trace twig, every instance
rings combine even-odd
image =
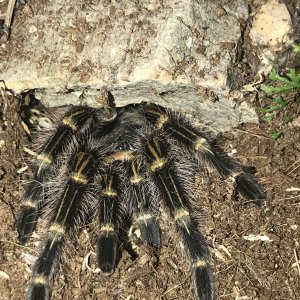
[[[296,263],[293,264],[294,267],[294,265],[297,266],[299,274],[300,276],[300,263],[298,255],[296,249],[295,248],[293,249],[296,262]]]
[[[16,1],[17,0],[9,0],[9,1],[6,13],[5,21],[5,25],[9,28],[11,26],[11,22],[14,9]]]
[[[1,19],[5,18],[3,26],[1,26],[0,31],[0,44],[3,44],[7,42],[9,38],[10,34],[10,30],[12,19],[13,14],[16,1],[17,0],[9,0],[7,8],[6,13],[2,15],[0,15],[4,17]]]
[[[22,245],[18,243],[8,240],[4,240],[2,239],[1,238],[0,243],[4,243],[4,244],[6,243],[11,244],[20,248],[31,250],[32,250],[32,248],[27,246]]]
[[[286,174],[287,176],[294,172],[294,171],[300,167],[300,159],[298,159],[298,160],[288,167],[285,171],[286,173],[287,171],[288,170],[292,168],[291,172],[290,170],[289,173]],[[297,167],[298,162],[299,164],[298,166]]]
[[[262,135],[260,135],[250,132],[240,129],[236,128],[236,130],[241,132],[245,133],[258,137],[266,139],[270,139],[269,138]]]

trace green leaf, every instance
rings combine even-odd
[[[287,76],[291,79],[292,83],[295,88],[300,87],[300,73],[298,74],[297,74],[295,69],[290,69],[288,73],[287,72]]]
[[[265,93],[270,94],[277,94],[282,92],[286,92],[288,89],[287,87],[282,85],[280,86],[274,86],[262,84],[261,87],[261,88]]]
[[[297,53],[298,52],[300,52],[300,45],[298,44],[293,44],[292,47],[293,47],[293,51]]]
[[[278,139],[282,134],[282,131],[277,131],[279,132],[274,132],[269,135],[270,138],[274,140]]]
[[[261,87],[261,90],[265,92],[267,94],[271,94],[273,90],[273,87],[265,84],[261,84],[260,89]]]
[[[260,112],[263,113],[271,113],[279,110],[282,108],[279,106],[272,106],[268,108],[260,108]]]
[[[274,68],[270,71],[269,78],[269,79],[274,80],[278,80],[278,76],[279,76],[276,70]]]
[[[272,114],[268,114],[264,116],[263,120],[267,122],[269,122],[273,121],[274,115]]]
[[[286,102],[280,97],[275,97],[277,98],[273,98],[272,101],[278,105],[282,107],[286,105]]]
[[[293,118],[286,116],[288,117],[284,117],[283,122],[285,124],[289,123],[293,121]]]
[[[280,76],[275,69],[272,69],[269,75],[269,79],[273,80],[278,82],[278,85],[275,86],[263,84],[261,85],[261,89],[268,94],[275,94],[283,92],[287,92],[291,90],[296,88],[300,88],[300,74],[296,72],[296,70],[295,69],[291,69],[287,72],[286,77],[284,76]]]

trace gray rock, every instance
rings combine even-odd
[[[0,79],[4,80],[6,87],[17,93],[26,90],[36,89],[38,97],[48,106],[60,106],[66,104],[86,103],[93,106],[101,106],[100,91],[104,88],[111,91],[115,98],[118,106],[144,101],[155,102],[189,114],[200,119],[207,124],[213,124],[218,131],[226,131],[244,121],[257,122],[257,117],[254,110],[247,107],[241,108],[228,99],[227,72],[235,60],[237,45],[241,37],[240,22],[248,20],[247,0],[229,1],[208,1],[204,0],[194,1],[149,0],[145,2],[121,1],[95,1],[90,5],[79,3],[66,4],[61,0],[41,3],[38,11],[32,18],[28,17],[22,26],[16,24],[17,34],[24,36],[18,49],[12,49],[9,60],[0,62]],[[20,57],[20,47],[23,53]]]

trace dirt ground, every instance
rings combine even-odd
[[[299,105],[295,104],[278,114],[273,122],[269,123],[262,122],[258,125],[246,124],[219,137],[220,144],[226,151],[245,164],[255,166],[257,171],[256,176],[265,188],[268,196],[265,205],[260,209],[240,199],[237,201],[232,199],[232,187],[230,181],[223,181],[214,174],[203,173],[199,178],[199,189],[196,191],[205,214],[201,228],[210,245],[217,298],[223,300],[232,299],[239,300],[300,299],[300,236],[299,232],[300,198],[300,132],[299,123],[282,124],[282,120],[286,115],[296,119],[300,114]],[[84,261],[88,253],[95,250],[89,234],[84,230],[76,241],[73,252],[54,282],[52,299],[104,299],[149,300],[194,299],[189,265],[184,256],[177,239],[172,224],[165,221],[162,230],[163,245],[158,256],[142,246],[141,254],[134,262],[129,254],[125,251],[114,273],[108,277],[93,273],[85,267]],[[0,218],[1,222],[0,235],[0,299],[23,300],[30,276],[30,258],[38,253],[38,237],[33,237],[27,246],[19,245],[14,227],[15,217],[23,190],[22,181],[29,171],[24,169],[28,155],[24,150],[24,146],[28,144],[28,138],[21,123],[22,103],[21,99],[0,95]],[[265,105],[268,99],[256,92],[246,95],[254,107]],[[240,65],[236,72],[242,69],[244,83],[253,82],[253,75],[247,67]],[[268,137],[269,133],[278,129],[282,130],[283,135],[275,141]],[[245,44],[245,55],[252,50]]]

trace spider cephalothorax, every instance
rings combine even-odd
[[[233,159],[213,143],[197,128],[193,126],[181,115],[158,105],[144,103],[113,109],[94,109],[87,106],[79,106],[67,108],[58,125],[48,132],[45,143],[40,147],[36,166],[32,180],[27,185],[17,218],[16,226],[21,243],[27,242],[35,228],[39,216],[46,214],[49,223],[43,248],[35,264],[27,299],[49,299],[51,282],[67,240],[75,237],[79,229],[97,219],[97,265],[104,274],[110,275],[116,266],[120,250],[131,241],[132,228],[139,232],[139,239],[150,246],[159,249],[161,244],[159,220],[160,208],[167,210],[174,221],[186,253],[190,261],[196,299],[213,299],[213,274],[209,262],[209,252],[205,239],[199,231],[194,207],[200,205],[193,196],[193,178],[198,169],[198,164],[205,164],[214,169],[224,178],[235,178],[237,191],[245,198],[258,205],[262,204],[265,195],[259,184],[247,173],[249,169]]]

